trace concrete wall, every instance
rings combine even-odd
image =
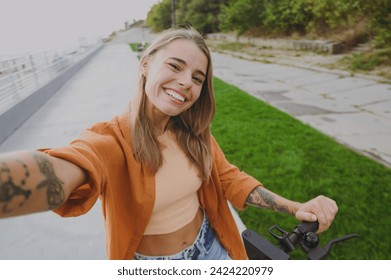
[[[103,46],[100,46],[94,50],[84,58],[55,78],[40,88],[11,108],[0,115],[0,143],[6,139],[11,134],[33,114],[52,96],[54,95],[59,88],[75,74],[85,65],[89,62],[91,58],[97,54],[101,50]]]
[[[253,45],[261,47],[281,49],[304,50],[320,51],[331,54],[337,54],[342,52],[344,48],[342,44],[338,42],[317,40],[299,40],[277,39],[271,39],[257,38],[241,36],[236,36],[231,34],[215,33],[213,34],[208,34],[208,39],[216,40],[220,40],[230,42],[236,42],[253,44]]]

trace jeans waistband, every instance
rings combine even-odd
[[[181,251],[177,253],[172,255],[160,256],[148,256],[137,253],[135,253],[134,259],[139,260],[196,260],[201,252],[208,252],[212,246],[215,238],[214,232],[210,225],[209,220],[204,210],[201,208],[203,211],[203,222],[201,226],[200,230],[193,244]]]

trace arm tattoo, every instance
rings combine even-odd
[[[47,202],[49,206],[49,209],[53,209],[61,205],[65,198],[63,187],[64,183],[56,176],[55,171],[52,164],[49,160],[42,156],[38,154],[34,154],[34,157],[38,164],[38,166],[42,174],[46,177],[43,181],[38,184],[37,189],[43,188],[47,188]]]
[[[246,200],[246,204],[254,206],[261,208],[271,209],[277,211],[288,213],[290,213],[288,208],[286,206],[280,205],[277,204],[274,195],[269,192],[266,190],[260,187],[256,187],[249,195]]]
[[[11,175],[11,170],[9,166],[6,162],[0,162],[0,203],[4,203],[3,207],[0,210],[3,213],[8,213],[13,211],[7,207],[8,205],[14,197],[19,196],[25,197],[23,201],[19,203],[19,207],[23,206],[24,202],[28,199],[31,193],[31,190],[27,190],[23,189],[23,188],[26,183],[26,181],[30,175],[27,165],[18,160],[15,160],[17,169],[21,169],[23,175],[21,176],[19,181],[15,182]]]
[[[10,213],[14,209],[10,209],[10,203],[15,197],[22,196],[23,200],[17,205],[21,208],[29,198],[32,192],[31,190],[25,189],[27,181],[30,176],[28,165],[17,159],[8,159],[10,160],[0,162],[0,201],[3,205],[0,210],[1,213]],[[63,188],[64,183],[56,176],[52,163],[45,157],[39,154],[35,153],[33,155],[38,165],[40,172],[46,178],[36,186],[36,189],[47,188],[46,193],[46,197],[49,209],[53,209],[59,206],[64,200],[65,196]]]

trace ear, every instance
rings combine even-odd
[[[148,63],[147,59],[145,59],[141,62],[140,66],[141,64],[141,69],[142,75],[147,76]]]

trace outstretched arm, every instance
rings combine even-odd
[[[33,151],[35,152],[17,152],[0,155],[0,218],[26,214],[54,209],[60,206],[68,197],[72,190],[81,185],[87,180],[87,176],[83,170],[77,166],[64,160],[53,157],[41,152]]]
[[[304,203],[295,202],[282,197],[270,191],[263,187],[258,186],[247,196],[246,204],[262,208],[288,213],[294,216],[299,220],[304,221],[318,221],[319,225],[318,232],[322,232],[328,229],[333,221],[338,211],[338,208],[336,202],[329,198],[324,196],[319,196]]]

